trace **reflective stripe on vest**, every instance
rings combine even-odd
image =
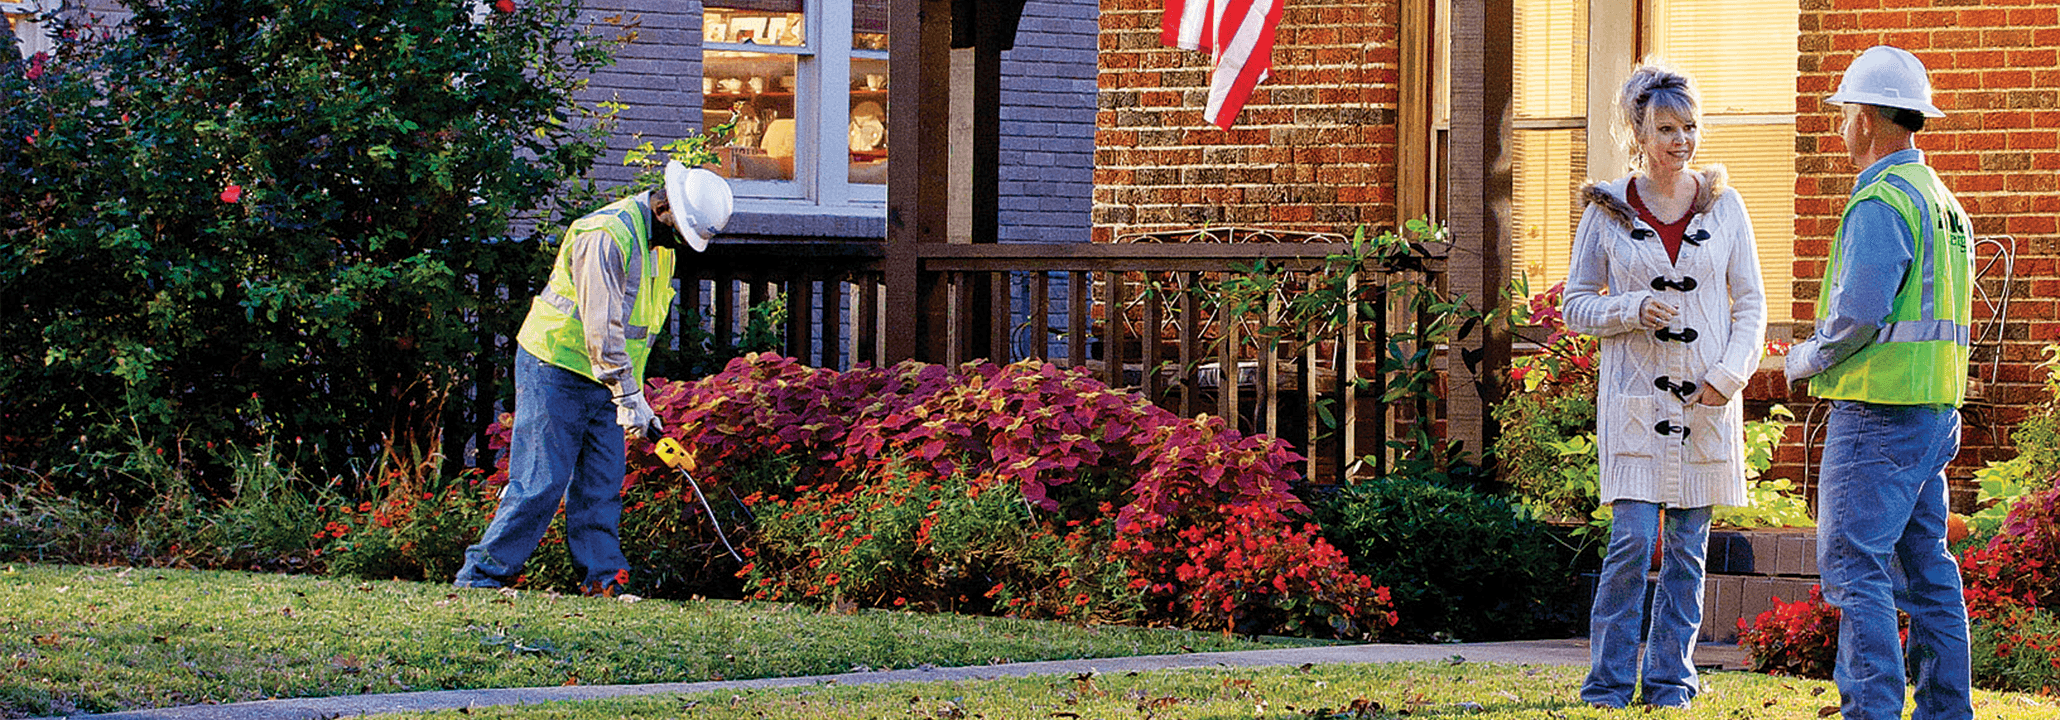
[[[1957,407],[1964,402],[1970,339],[1972,268],[1968,249],[1973,231],[1963,208],[1928,167],[1914,162],[1887,167],[1875,181],[1853,193],[1843,214],[1848,216],[1861,202],[1880,199],[1896,211],[1914,239],[1911,264],[1900,283],[1887,322],[1868,346],[1811,379],[1810,390],[1816,397],[1904,405],[1949,404]],[[1832,282],[1838,276],[1844,236],[1835,237],[1818,303],[1819,320],[1828,309]],[[1916,198],[1888,181],[1894,176],[1918,191]]]
[[[574,222],[564,237],[546,287],[539,292],[517,337],[522,346],[543,361],[597,380],[586,351],[583,326],[578,311],[578,289],[572,281],[572,250],[576,236],[597,231],[606,232],[623,255],[627,297],[631,310],[624,327],[625,351],[631,361],[634,384],[641,386],[650,349],[650,328],[663,324],[673,299],[674,256],[671,249],[649,247],[649,212],[636,195],[609,205]]]

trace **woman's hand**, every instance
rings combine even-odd
[[[1703,382],[1697,396],[1697,403],[1707,406],[1721,406],[1728,403],[1728,398],[1718,391],[1708,382]]]
[[[1648,297],[1642,304],[1639,317],[1641,325],[1646,329],[1657,330],[1667,327],[1678,315],[1677,309],[1670,304]]]

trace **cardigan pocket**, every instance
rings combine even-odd
[[[1686,442],[1688,447],[1687,460],[1691,463],[1727,463],[1739,457],[1739,438],[1736,433],[1727,431],[1727,421],[1732,405],[1710,406],[1697,402],[1689,402],[1684,409],[1685,423],[1691,430]]]
[[[1653,395],[1626,395],[1617,397],[1618,408],[1612,421],[1613,436],[1609,450],[1612,457],[1649,459],[1656,457],[1664,442],[1674,441],[1675,436],[1659,434],[1654,428],[1655,421],[1668,423],[1659,398]]]

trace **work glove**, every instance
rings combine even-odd
[[[626,432],[639,434],[648,440],[655,440],[663,436],[664,426],[651,407],[647,403],[641,390],[612,398],[617,407],[617,422]]]

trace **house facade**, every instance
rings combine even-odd
[[[1164,47],[1158,35],[1164,0],[1035,0],[978,4],[940,0],[701,0],[651,7],[619,0],[592,0],[584,17],[625,34],[618,64],[594,80],[586,100],[622,102],[617,135],[593,175],[604,182],[628,179],[621,154],[646,140],[658,143],[734,119],[739,129],[722,151],[740,201],[730,236],[742,241],[879,241],[893,237],[886,179],[915,142],[942,152],[906,179],[949,175],[954,185],[921,196],[951,200],[948,227],[925,235],[931,242],[1113,242],[1143,232],[1225,226],[1348,233],[1427,216],[1449,226],[1456,247],[1451,289],[1498,302],[1514,279],[1537,291],[1563,278],[1583,180],[1621,175],[1627,154],[1608,135],[1610,97],[1637,58],[1660,57],[1698,77],[1707,112],[1701,161],[1726,164],[1752,215],[1773,305],[1771,339],[1806,335],[1828,249],[1852,176],[1831,108],[1822,104],[1847,64],[1869,45],[1894,43],[1925,60],[1946,117],[1919,135],[1918,144],[1974,216],[1978,232],[2012,251],[2008,305],[1976,308],[1979,323],[1997,325],[1998,339],[1977,349],[1978,398],[1954,476],[2011,454],[2010,428],[2043,394],[2042,347],[2060,341],[2060,25],[2060,0],[1471,0],[1292,0],[1285,2],[1271,72],[1227,132],[1201,120],[1211,70],[1206,54]],[[912,8],[1015,13],[993,79],[963,77],[986,66],[958,60],[975,49],[897,37],[894,28],[934,27],[900,17]],[[924,78],[922,88],[993,87],[999,107],[988,117],[961,93],[897,95],[949,116],[951,127],[920,137],[887,118],[896,73],[915,68],[952,78]],[[1450,363],[1454,431],[1492,433],[1480,419],[1499,392],[1493,374]],[[11,29],[32,35],[31,8],[120,15],[109,0],[28,0],[6,4]],[[1790,396],[1770,369],[1747,392],[1756,405],[1784,404],[1806,417],[1810,399]],[[1775,475],[1801,477],[1810,445],[1805,422],[1792,430]],[[994,184],[992,212],[976,212],[962,166],[992,162],[978,177]],[[1983,287],[1999,298],[2006,285],[2000,269],[1984,276]],[[1480,341],[1493,369],[1498,346],[1522,345],[1491,336]],[[991,162],[975,159],[984,143],[999,150]],[[924,57],[897,65],[898,48]]]
[[[886,180],[896,142],[887,128],[890,0],[714,0],[656,5],[620,0],[592,0],[583,16],[602,30],[612,25],[627,41],[614,68],[594,78],[586,100],[622,102],[618,131],[594,176],[604,181],[626,181],[634,172],[611,162],[645,140],[663,142],[735,120],[718,172],[730,178],[739,202],[729,235],[762,239],[879,240],[885,237]],[[1088,237],[1093,149],[1096,7],[1084,0],[1039,0],[1025,4],[1014,44],[1001,58],[999,241],[1084,242]]]
[[[1448,220],[1483,195],[1456,165],[1466,149],[1454,143],[1469,113],[1484,113],[1506,138],[1486,177],[1508,177],[1506,226],[1454,239],[1506,274],[1481,283],[1523,278],[1533,292],[1561,280],[1580,209],[1573,193],[1584,179],[1621,176],[1625,155],[1607,135],[1611,94],[1637,58],[1659,57],[1697,77],[1707,113],[1700,162],[1726,164],[1752,215],[1773,305],[1771,339],[1806,337],[1830,243],[1854,173],[1836,128],[1837,109],[1823,104],[1845,66],[1866,47],[1889,43],[1915,52],[1927,65],[1945,118],[1918,135],[1918,144],[1974,217],[1977,231],[2015,251],[2008,308],[1977,308],[1978,325],[2001,321],[1999,341],[1976,350],[1980,391],[1953,474],[1962,481],[1985,462],[2011,456],[2010,428],[2042,394],[2041,348],[2060,339],[2057,211],[2060,201],[2060,2],[1968,3],[1956,0],[1446,0],[1306,1],[1285,3],[1271,79],[1260,85],[1232,131],[1220,131],[1199,119],[1209,71],[1207,57],[1158,45],[1159,0],[1102,0],[1103,47],[1094,216],[1098,241],[1149,230],[1220,223],[1348,232],[1357,225],[1383,229],[1419,215]],[[1488,58],[1508,57],[1508,112],[1499,114],[1466,104],[1469,89],[1495,78],[1465,58],[1483,44]],[[1784,402],[1802,419],[1812,400],[1785,394],[1776,358],[1747,392],[1757,406]],[[1778,458],[1774,475],[1801,478],[1806,443],[1799,423]],[[2001,267],[1985,274],[1984,288],[2000,300]]]

